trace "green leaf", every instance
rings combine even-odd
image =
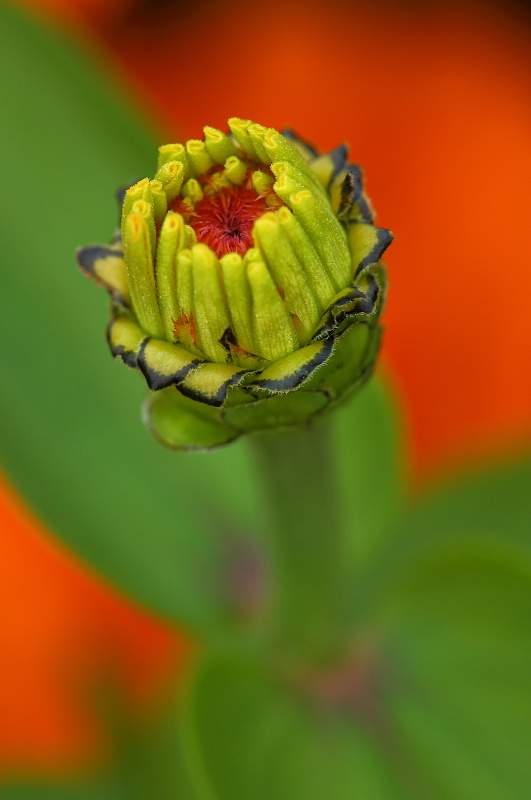
[[[290,673],[282,663],[269,667],[267,655],[214,655],[200,666],[189,698],[184,745],[200,799],[305,798],[399,800],[468,800],[477,794],[484,800],[527,800],[531,789],[529,718],[531,714],[531,560],[523,547],[466,542],[460,545],[449,541],[435,546],[395,582],[375,616],[364,620],[365,645],[358,635],[351,666],[337,678],[324,679],[325,693],[308,694],[308,676],[301,672]],[[337,703],[327,701],[350,683],[353,693],[342,696]]]
[[[525,548],[531,552],[531,497],[529,490],[531,483],[531,458],[523,456],[514,461],[467,475],[454,476],[420,497],[402,515],[395,515],[385,551],[377,563],[363,574],[357,602],[378,603],[397,575],[399,580],[404,571],[414,569],[435,546],[470,541],[482,549],[489,546],[496,548],[502,543],[511,543]]]
[[[334,445],[337,456],[337,475],[340,485],[340,493],[343,503],[342,513],[348,534],[347,544],[348,554],[353,570],[357,572],[369,559],[373,559],[386,549],[396,533],[393,529],[404,505],[407,464],[396,406],[389,386],[384,376],[380,375],[373,378],[352,398],[334,412]]]
[[[524,548],[467,541],[460,543],[441,543],[425,556],[424,563],[407,572],[389,595],[384,625],[388,641],[386,660],[393,688],[388,697],[388,713],[405,753],[423,787],[423,796],[452,800],[464,800],[477,796],[485,800],[498,800],[502,797],[524,800],[531,794],[531,763],[529,758],[531,703],[531,558]]]
[[[438,491],[404,516],[399,530],[388,537],[388,558],[366,563],[362,596],[373,600],[360,605],[350,667],[323,685],[341,693],[349,684],[355,692],[316,710],[309,702],[302,673],[288,673],[284,663],[268,664],[270,656],[214,655],[202,665],[192,689],[188,710],[185,744],[202,800],[251,796],[302,797],[354,798],[465,800],[479,795],[483,800],[526,800],[531,794],[530,734],[531,702],[531,581],[529,462],[523,461]]]
[[[411,764],[419,784],[421,797],[461,800],[477,796],[487,800],[509,797],[513,800],[525,800],[531,794],[531,776],[529,720],[531,716],[531,498],[531,460],[522,460],[441,487],[418,502],[402,519],[393,536],[386,556],[364,574],[357,598],[361,624],[381,642],[381,659],[385,666],[387,687],[386,705],[391,727],[402,743],[405,760]]]
[[[0,200],[2,236],[0,337],[2,342],[1,362],[4,385],[0,400],[0,457],[10,477],[51,529],[79,554],[134,597],[164,615],[196,627],[211,627],[223,613],[218,563],[223,543],[222,530],[234,530],[233,518],[253,533],[256,501],[243,447],[236,446],[206,457],[193,457],[167,451],[149,436],[139,419],[146,389],[142,378],[111,358],[104,338],[108,302],[103,292],[84,277],[75,265],[75,249],[80,245],[109,239],[118,217],[114,190],[139,175],[153,173],[158,147],[93,66],[58,36],[44,29],[7,4],[0,5],[0,70],[1,76],[0,171],[5,189]]]
[[[454,476],[435,489],[424,495],[403,523],[403,529],[407,528],[412,537],[419,536],[428,528],[433,536],[438,536],[456,529],[472,533],[479,532],[490,537],[498,537],[531,547],[531,497],[529,490],[531,483],[531,456],[525,455],[507,463],[503,463],[477,473]]]
[[[354,798],[358,800],[407,800],[395,781],[381,748],[370,731],[347,713],[331,715],[314,705],[302,694],[297,694],[289,682],[268,668],[265,657],[237,653],[231,654],[213,654],[199,667],[190,695],[185,723],[184,744],[200,800],[271,800],[312,800]]]

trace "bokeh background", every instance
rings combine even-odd
[[[238,115],[275,127],[290,126],[324,150],[348,140],[354,160],[364,165],[368,193],[378,211],[378,223],[395,231],[396,240],[388,255],[390,289],[382,367],[394,386],[405,428],[411,493],[448,475],[503,460],[531,446],[531,285],[528,193],[531,184],[530,15],[526,5],[514,3],[376,2],[277,0],[252,5],[236,0],[192,2],[114,0],[19,0],[17,6],[69,37],[162,141],[199,137],[203,123],[224,128],[227,116]],[[0,773],[73,774],[101,762],[110,744],[86,688],[111,677],[123,688],[125,706],[134,718],[154,713],[193,648],[192,637],[136,606],[59,545],[5,477],[0,482]]]

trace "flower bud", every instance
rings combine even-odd
[[[349,164],[345,145],[323,155],[288,131],[281,132],[233,117],[229,122],[229,134],[205,126],[203,139],[161,146],[156,177],[137,182],[124,193],[120,233],[110,246],[83,247],[77,254],[81,268],[109,291],[112,300],[108,339],[112,354],[143,373],[152,394],[146,406],[145,419],[152,432],[167,445],[180,449],[204,449],[226,443],[244,432],[302,424],[336,405],[367,379],[374,366],[380,338],[379,319],[384,302],[385,274],[379,259],[393,238],[387,229],[375,227],[359,167]]]

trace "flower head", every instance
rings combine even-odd
[[[112,353],[143,373],[153,394],[146,407],[146,421],[155,435],[170,446],[187,449],[214,446],[236,438],[242,431],[296,425],[336,404],[367,378],[374,364],[380,336],[378,321],[384,300],[385,278],[379,259],[391,240],[389,231],[374,226],[371,208],[364,194],[360,168],[348,163],[345,145],[323,155],[293,135],[235,118],[229,120],[229,135],[205,126],[203,139],[161,146],[156,177],[142,180],[125,190],[120,231],[111,245],[82,248],[77,255],[82,269],[107,288],[112,297],[112,316],[107,335]]]

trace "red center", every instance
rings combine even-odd
[[[264,197],[259,195],[252,189],[233,186],[222,190],[204,198],[196,204],[195,213],[190,222],[197,236],[198,242],[204,243],[211,248],[218,258],[230,252],[238,253],[243,256],[249,248],[253,246],[252,229],[254,221],[268,209]]]

